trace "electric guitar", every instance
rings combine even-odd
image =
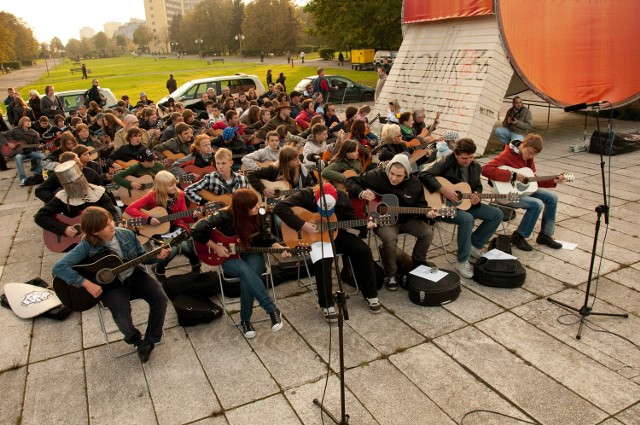
[[[80,223],[82,218],[82,214],[72,218],[59,214],[55,214],[54,217],[57,221],[61,222],[76,229],[78,233],[75,237],[71,237],[64,235],[58,235],[46,229],[43,230],[43,237],[45,246],[52,252],[60,253],[68,251],[72,247],[79,243],[82,239],[82,234],[80,230]]]
[[[102,286],[104,292],[123,285],[118,275],[156,256],[164,247],[176,245],[188,239],[188,234],[184,232],[170,241],[167,245],[161,246],[137,258],[124,262],[116,253],[107,249],[88,259],[83,263],[71,267],[87,280]],[[54,276],[53,281],[54,290],[62,303],[69,309],[73,311],[85,311],[96,305],[100,299],[92,296],[84,287],[68,284],[59,277]]]
[[[468,210],[472,205],[470,198],[472,194],[470,184],[463,182],[453,184],[443,177],[439,176],[435,178],[440,182],[442,186],[450,188],[457,192],[458,198],[455,202],[448,199],[438,191],[433,193],[424,188],[424,194],[428,204],[437,208],[445,206],[456,208],[462,210]],[[517,192],[513,191],[501,194],[491,193],[475,193],[480,199],[503,200],[508,203],[519,202],[520,196]]]
[[[139,183],[142,187],[139,189],[127,188],[123,186],[119,187],[117,192],[119,196],[121,201],[126,205],[130,205],[131,203],[145,195],[153,186],[154,178],[150,175],[147,174],[139,177],[130,176],[126,176],[125,179],[133,183]]]
[[[289,227],[283,222],[281,231],[282,233],[282,238],[287,246],[294,246],[300,243],[311,244],[322,240],[329,241],[329,229],[342,229],[354,227],[367,226],[369,219],[361,219],[338,221],[334,213],[328,220],[317,213],[312,212],[300,207],[291,207],[293,213],[306,222],[314,223],[317,227],[318,233],[309,233],[302,230],[297,231]],[[371,220],[379,226],[386,226],[394,224],[390,216],[386,215],[382,215],[378,216],[374,215]]]
[[[558,179],[559,175],[541,176],[536,176],[530,168],[526,167],[520,168],[518,169],[507,166],[500,166],[499,169],[506,170],[524,175],[526,177],[524,183],[517,180],[513,182],[505,182],[491,181],[493,187],[493,191],[498,194],[503,194],[509,192],[515,192],[522,196],[530,195],[538,189],[537,181],[545,181]],[[575,178],[573,173],[563,173],[566,182],[573,182]]]
[[[399,201],[396,195],[390,194],[380,195],[376,194],[376,198],[367,204],[367,210],[369,214],[375,213],[388,215],[394,224],[396,223],[400,214],[427,214],[430,212],[435,211],[439,216],[446,217],[454,217],[456,214],[456,208],[444,206],[438,208],[424,207],[415,207],[399,206]]]
[[[215,166],[211,165],[203,167],[199,167],[191,164],[181,167],[185,172],[185,174],[182,174],[179,179],[182,189],[184,189],[189,185],[196,182],[201,180],[205,175],[210,173],[216,171]]]
[[[149,210],[141,209],[140,211],[148,215],[157,219],[161,224],[154,226],[147,223],[147,219],[143,217],[133,217],[125,211],[122,215],[121,225],[129,228],[135,232],[139,241],[143,244],[157,235],[162,235],[170,232],[171,221],[192,216],[194,212],[199,211],[205,216],[216,211],[225,205],[218,203],[209,203],[203,206],[175,213],[169,214],[165,208],[158,206]]]
[[[301,244],[292,248],[288,247],[281,248],[267,247],[242,247],[239,236],[234,236],[228,237],[217,230],[213,229],[210,235],[210,239],[217,244],[224,246],[229,250],[230,257],[219,257],[215,251],[205,244],[195,241],[195,251],[199,258],[206,264],[213,266],[217,266],[223,264],[227,259],[240,258],[241,253],[280,253],[287,251],[294,255],[302,255],[311,251],[311,247],[307,245]]]

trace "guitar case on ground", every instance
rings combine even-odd
[[[526,277],[526,270],[517,259],[489,260],[483,257],[478,259],[474,267],[474,273],[473,280],[480,284],[491,287],[512,288],[520,287],[524,284]],[[498,249],[508,254],[511,254],[511,247],[510,238],[505,235],[499,235],[491,241],[489,245],[489,249]]]
[[[201,323],[209,323],[223,315],[223,309],[208,298],[207,297],[184,293],[176,296],[172,302],[177,314],[179,325],[185,327],[190,326],[194,326]]]
[[[167,296],[170,300],[174,300],[179,295],[184,293],[192,295],[197,295],[207,297],[211,297],[219,293],[220,290],[217,273],[213,270],[205,273],[196,273],[190,272],[185,274],[169,276],[166,281],[162,286]]]
[[[459,275],[453,271],[441,269],[448,274],[437,282],[432,281],[409,273],[406,279],[409,298],[413,303],[422,306],[440,306],[456,300],[459,296],[461,292]]]

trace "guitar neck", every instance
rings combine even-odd
[[[481,199],[506,199],[511,195],[509,194],[505,194],[485,193],[474,193]],[[462,199],[469,199],[473,193],[463,193],[459,195],[461,195]]]
[[[183,211],[174,213],[159,217],[154,217],[161,223],[170,222],[174,220],[186,217],[192,216],[194,212],[200,210],[199,208],[194,208],[196,209],[190,209]]]
[[[551,175],[553,176],[539,176],[527,177],[527,179],[529,182],[536,181],[534,182],[543,181],[554,180],[558,178],[560,176],[556,175]]]
[[[112,271],[116,276],[123,272],[144,262],[152,258],[156,255],[163,249],[167,246],[163,245],[139,257],[138,257],[112,269]]]
[[[291,248],[287,248],[259,247],[254,247],[246,248],[238,246],[236,247],[235,248],[236,252],[241,253],[280,253],[290,249]]]
[[[329,229],[339,229],[350,228],[355,227],[366,226],[368,222],[368,219],[354,219],[352,220],[348,220],[332,222],[329,222],[327,228],[327,221],[322,221],[319,225],[319,231],[323,232]]]
[[[394,206],[386,206],[387,210],[394,213],[401,214],[427,214],[433,210],[430,208],[414,207]]]

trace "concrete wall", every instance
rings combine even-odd
[[[403,109],[408,110],[423,107],[427,112],[427,122],[430,123],[437,112],[441,112],[440,124],[435,133],[442,134],[448,130],[456,131],[462,137],[471,137],[479,147],[478,153],[483,153],[496,120],[504,97],[514,72],[504,52],[495,15],[483,17],[464,18],[408,25],[403,43],[375,107],[375,112],[386,117],[388,101],[394,98],[398,99]]]

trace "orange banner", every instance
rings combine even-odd
[[[412,23],[473,16],[489,15],[494,13],[493,0],[405,0],[404,7],[404,23]]]
[[[532,90],[553,103],[563,106],[584,102],[607,100],[616,106],[626,104],[640,97],[640,44],[637,32],[638,18],[640,14],[640,0],[601,0],[597,1],[557,0],[551,1],[507,0],[497,2],[497,11],[501,33],[508,56],[517,72]]]

